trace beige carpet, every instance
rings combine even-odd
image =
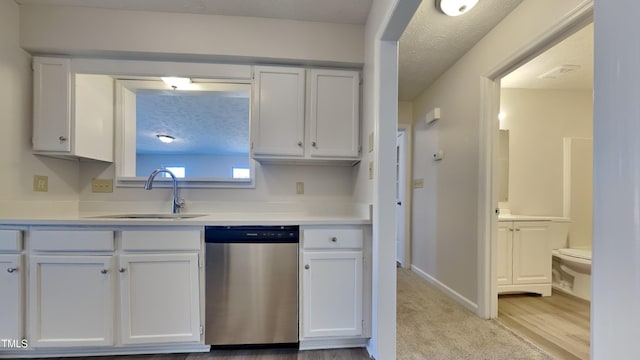
[[[544,352],[516,335],[494,320],[483,320],[446,295],[411,271],[406,269],[398,269],[397,318],[397,360],[442,360],[485,359],[489,360],[542,359],[553,359]]]

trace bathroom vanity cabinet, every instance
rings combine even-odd
[[[498,293],[508,293],[521,292],[536,293],[546,296],[551,295],[552,246],[549,228],[549,221],[499,221],[498,226],[497,278]]]

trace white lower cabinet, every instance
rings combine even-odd
[[[319,252],[305,252],[303,256],[304,270],[303,280],[304,284],[304,309],[303,314],[304,320],[303,337],[352,336],[361,335],[363,330],[362,319],[362,255],[362,251],[321,251]]]
[[[498,231],[498,251],[497,268],[498,278],[498,293],[515,292],[527,292],[538,293],[544,296],[551,295],[552,249],[548,221],[510,221],[508,222],[499,222]]]
[[[114,310],[112,266],[114,256],[72,255],[31,255],[30,260],[29,289],[30,299],[29,313],[30,321],[30,346],[37,347],[107,346],[113,344],[113,324]]]
[[[139,344],[185,342],[196,342],[200,340],[199,282],[198,253],[187,253],[183,254],[121,254],[119,267],[121,308],[121,331],[123,344]]]
[[[320,228],[318,229],[303,229],[301,292],[302,315],[301,338],[305,339],[349,337],[358,337],[364,335],[363,306],[364,280],[363,271],[364,267],[363,234],[361,229]]]
[[[0,321],[0,339],[9,339],[18,340],[24,338],[23,321],[23,302],[24,292],[22,254],[0,254],[0,310],[2,313],[2,321]]]

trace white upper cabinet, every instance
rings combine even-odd
[[[360,75],[358,71],[317,69],[306,70],[301,68],[283,67],[261,67],[254,67],[254,78],[252,120],[252,156],[259,160],[348,160],[353,161],[359,159],[359,113]]]
[[[34,112],[33,149],[36,154],[64,157],[93,159],[109,162],[113,161],[113,137],[114,81],[109,75],[79,74],[72,72],[72,59],[64,58],[34,57],[33,63],[34,77]]]
[[[313,157],[320,157],[357,158],[359,153],[359,73],[354,71],[312,69],[310,73],[310,113],[309,117],[311,145],[309,155]]]
[[[254,67],[254,73],[252,138],[253,136],[253,153],[255,157],[269,156],[292,157],[302,157],[304,153],[304,112],[305,70],[300,68],[278,67]]]

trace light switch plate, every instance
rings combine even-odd
[[[97,193],[112,193],[113,191],[113,179],[100,179],[94,178],[91,183],[92,191],[92,192]]]
[[[304,182],[296,182],[296,194],[300,195],[303,194],[304,194]]]
[[[422,178],[418,178],[420,179],[414,179],[413,182],[413,187],[417,189],[418,188],[424,188],[424,179]]]
[[[48,176],[36,175],[34,175],[33,182],[33,191],[40,192],[48,192]]]

